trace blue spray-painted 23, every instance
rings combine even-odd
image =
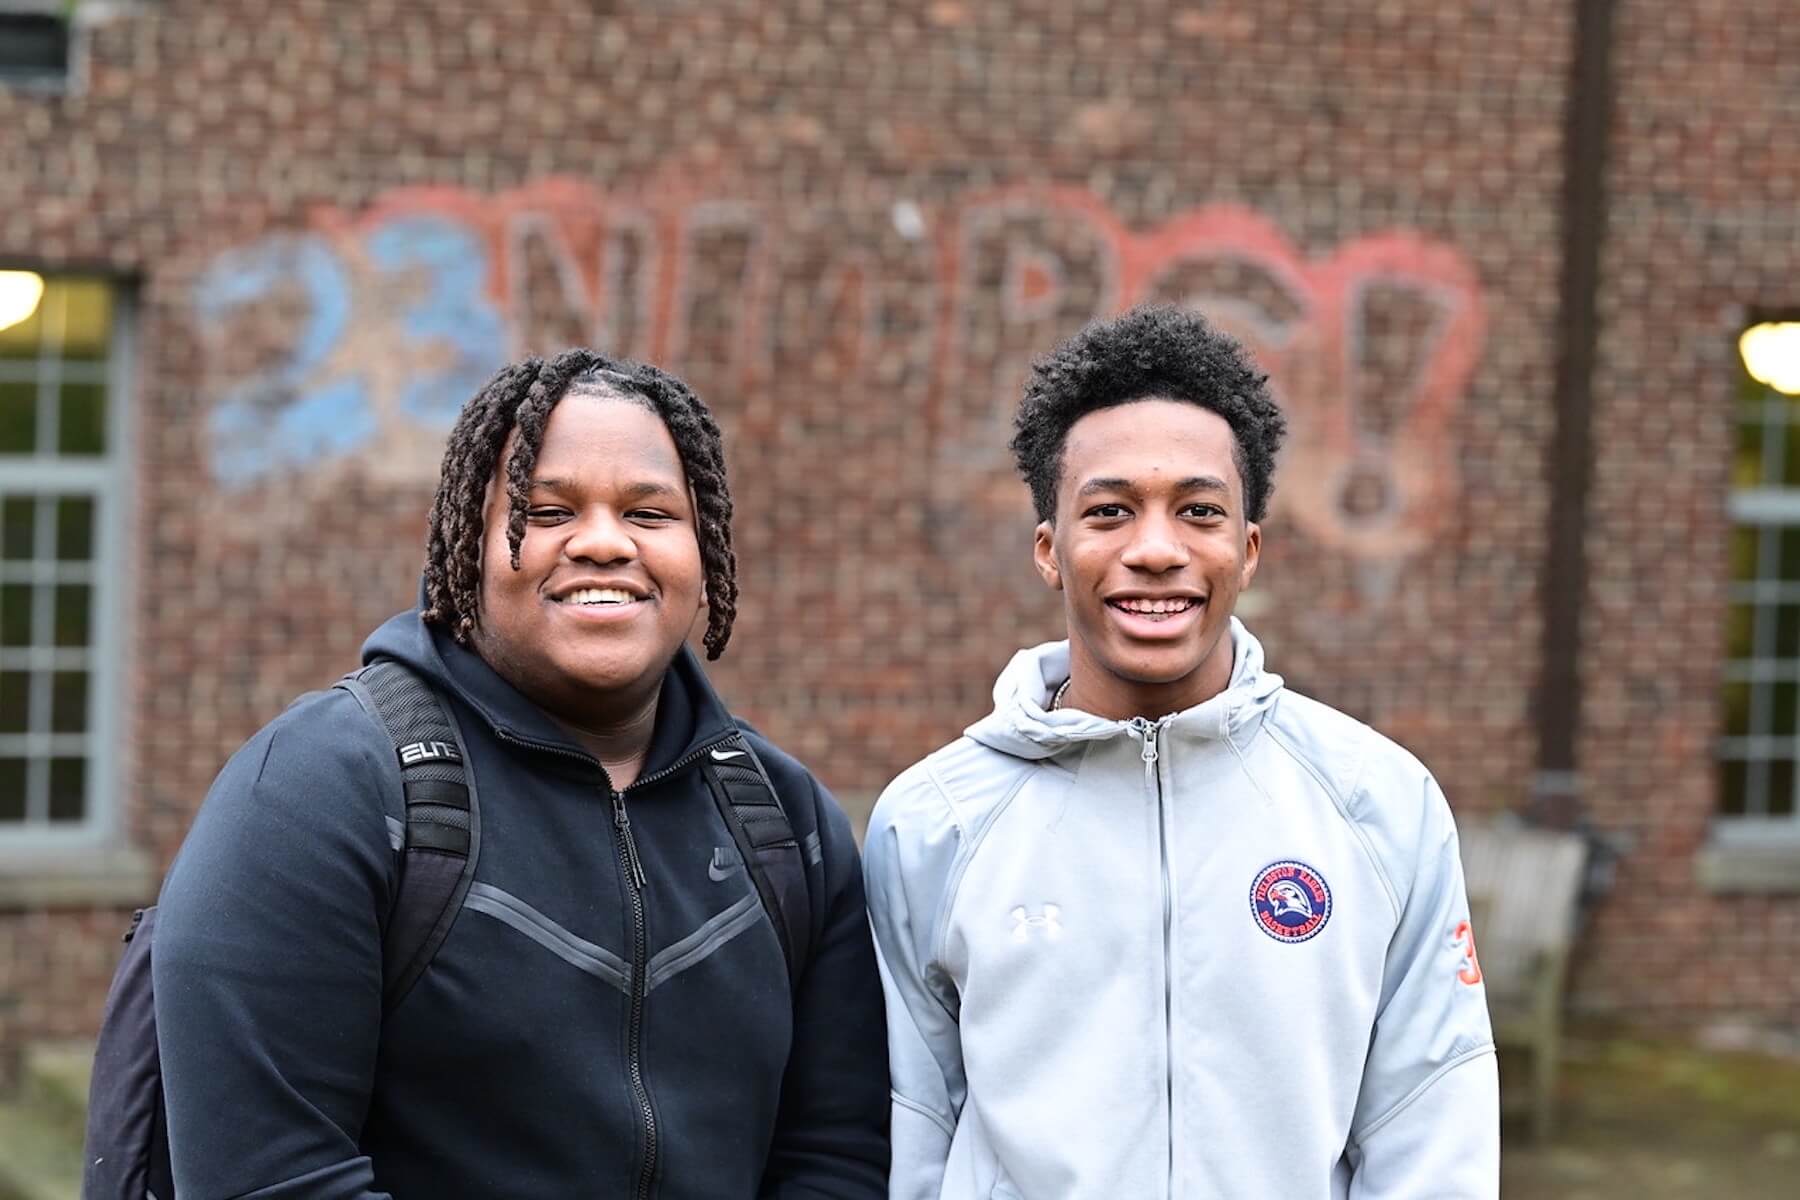
[[[384,311],[387,278],[371,279],[372,295],[358,295],[352,274],[330,242],[320,235],[278,235],[251,247],[221,255],[196,283],[196,307],[201,324],[223,325],[237,310],[290,288],[305,300],[306,314],[284,362],[234,386],[211,413],[208,432],[214,476],[227,488],[242,488],[269,476],[352,454],[366,447],[381,429],[377,402],[396,403],[401,416],[436,434],[449,427],[463,402],[505,358],[506,340],[503,321],[483,293],[488,254],[474,232],[445,216],[421,215],[396,218],[363,234],[362,256],[381,277],[424,275],[423,298],[397,314]],[[367,365],[353,355],[332,356],[352,330],[352,321],[376,323],[391,340],[379,352],[424,364],[395,397],[375,397]]]

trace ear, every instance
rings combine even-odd
[[[1035,566],[1040,576],[1051,589],[1061,591],[1063,587],[1054,551],[1054,525],[1050,520],[1037,524],[1034,535],[1033,557]]]
[[[1244,565],[1241,570],[1239,587],[1240,591],[1248,589],[1256,573],[1260,557],[1260,524],[1250,521],[1247,525]]]

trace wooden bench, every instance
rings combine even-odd
[[[1529,1086],[1526,1090],[1505,1089],[1507,1106],[1529,1108],[1531,1136],[1542,1142],[1552,1130],[1564,982],[1587,852],[1586,841],[1578,834],[1531,828],[1515,822],[1470,822],[1460,826],[1461,849],[1478,955],[1498,1046],[1522,1051],[1529,1057]]]

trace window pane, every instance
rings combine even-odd
[[[74,361],[99,361],[106,357],[110,339],[112,312],[112,291],[104,280],[92,279],[62,280],[55,285],[61,293],[64,310],[62,357]]]
[[[0,381],[0,454],[33,454],[36,449],[37,427],[37,383],[28,381]]]
[[[89,613],[91,588],[84,584],[64,584],[55,587],[55,645],[66,647],[79,647],[88,645],[90,628]]]
[[[1729,607],[1727,618],[1727,656],[1732,659],[1742,660],[1750,658],[1752,649],[1754,607],[1740,604]]]
[[[1723,725],[1725,735],[1732,737],[1745,736],[1749,729],[1749,712],[1751,685],[1744,681],[1726,683],[1724,690],[1724,716]]]
[[[57,758],[50,761],[50,776],[49,818],[54,822],[80,821],[85,809],[86,760],[81,758]]]
[[[39,345],[43,324],[43,306],[41,301],[38,308],[24,321],[0,330],[0,360],[21,361],[35,360],[39,355]]]
[[[30,672],[22,671],[0,671],[0,733],[22,733],[27,731],[29,718]]]
[[[56,558],[63,561],[86,561],[93,557],[93,535],[94,501],[87,497],[63,497],[57,501],[57,537]]]
[[[19,584],[0,585],[0,646],[28,646],[31,642],[31,589],[29,585]]]
[[[1772,712],[1770,732],[1777,735],[1786,735],[1794,733],[1796,729],[1796,694],[1798,685],[1792,682],[1777,682],[1772,685]]]
[[[1800,657],[1800,606],[1790,605],[1782,605],[1777,608],[1776,619],[1776,639],[1775,654],[1780,657]]]
[[[69,455],[99,455],[105,452],[105,388],[101,383],[70,383],[62,384],[58,445],[58,452]]]
[[[1758,408],[1750,418],[1739,424],[1738,447],[1732,470],[1731,485],[1736,488],[1753,488],[1761,485],[1763,472],[1763,426]]]
[[[71,733],[84,732],[87,728],[87,673],[79,671],[61,671],[54,674],[52,681],[51,730],[58,733]]]
[[[35,528],[35,502],[30,496],[9,496],[0,505],[0,558],[12,561],[23,561],[32,559]]]
[[[1742,760],[1727,759],[1720,762],[1720,786],[1719,811],[1728,815],[1744,815],[1747,810],[1745,795],[1747,780],[1746,764]]]
[[[26,795],[27,761],[22,758],[0,758],[0,822],[23,822],[26,811]]]
[[[1784,815],[1793,812],[1794,763],[1791,759],[1771,760],[1768,764],[1768,790],[1766,804],[1762,811],[1770,815]]]
[[[1739,525],[1731,530],[1729,546],[1729,570],[1734,581],[1751,581],[1756,577],[1758,538],[1758,530],[1755,526]]]

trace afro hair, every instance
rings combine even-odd
[[[1268,390],[1267,375],[1257,370],[1241,344],[1194,313],[1168,305],[1138,307],[1112,320],[1091,323],[1033,365],[1031,377],[1016,415],[1011,448],[1041,521],[1053,520],[1066,439],[1074,423],[1090,413],[1140,400],[1159,398],[1194,404],[1218,414],[1234,432],[1236,464],[1244,483],[1247,520],[1262,521],[1270,498],[1275,457],[1287,430],[1285,418]]]

